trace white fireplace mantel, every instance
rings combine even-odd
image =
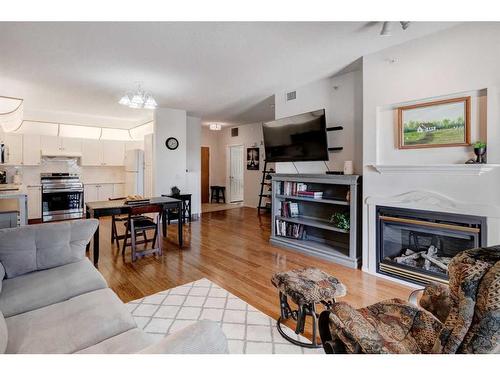
[[[500,164],[420,164],[422,165],[414,164],[375,164],[371,166],[380,174],[448,174],[468,176],[477,176],[491,171],[497,168],[500,168]]]

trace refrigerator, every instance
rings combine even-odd
[[[131,150],[127,150],[125,156],[125,193],[128,197],[128,195],[139,195],[144,196],[144,152],[139,149],[133,149]]]

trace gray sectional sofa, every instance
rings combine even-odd
[[[85,255],[85,248],[99,224],[96,219],[36,225],[0,230],[0,353],[188,353],[227,353],[227,341],[219,326],[211,322],[202,321],[158,341],[154,341],[138,327],[123,303],[107,285],[105,280]]]

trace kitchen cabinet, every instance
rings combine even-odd
[[[41,136],[41,149],[44,154],[60,154],[65,152],[74,153],[82,153],[82,140],[77,138],[71,138],[51,136]]]
[[[101,141],[102,153],[102,164],[106,166],[123,166],[124,164],[125,150],[125,146],[123,142],[119,141]]]
[[[23,157],[23,136],[19,134],[5,133],[3,136],[4,143],[7,148],[6,156],[5,160],[5,164],[14,165],[21,165]]]
[[[56,154],[60,152],[60,144],[59,137],[55,136],[41,136],[41,149],[44,155],[45,154]]]
[[[85,184],[84,187],[84,202],[88,202],[99,201],[98,194],[98,185],[96,184]]]
[[[117,184],[113,184],[113,198],[118,198],[125,197],[125,184],[121,183]]]
[[[74,153],[81,153],[82,151],[82,140],[78,138],[60,138],[60,150],[65,152]]]
[[[36,165],[40,165],[41,161],[41,137],[38,135],[25,134],[23,137],[23,142],[22,153],[23,157],[22,164],[31,166]]]
[[[82,142],[82,155],[81,164],[84,166],[102,166],[102,146],[99,140],[94,140],[84,139]]]
[[[110,199],[108,198],[114,198],[114,185],[116,184],[110,183],[104,183],[100,184],[84,184],[84,198],[85,202],[100,201],[105,201]]]
[[[28,219],[38,219],[42,217],[41,196],[41,186],[28,186],[27,190],[28,204]]]
[[[119,141],[109,141],[87,140],[83,140],[82,147],[82,166],[123,166],[124,162],[125,146],[123,142]]]

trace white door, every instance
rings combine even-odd
[[[41,160],[41,139],[39,135],[35,135],[25,134],[23,137],[23,165],[39,165]]]
[[[28,187],[27,191],[28,199],[28,219],[37,219],[41,218],[41,212],[42,214],[41,205],[41,187]]]
[[[235,202],[243,200],[243,165],[244,159],[243,155],[244,149],[242,144],[238,146],[230,146],[230,172],[229,176],[230,190],[230,202]]]
[[[102,161],[105,166],[124,166],[125,146],[122,141],[102,141],[102,153],[103,157]]]
[[[102,165],[102,149],[100,141],[94,140],[84,139],[82,142],[82,166],[98,166]]]

